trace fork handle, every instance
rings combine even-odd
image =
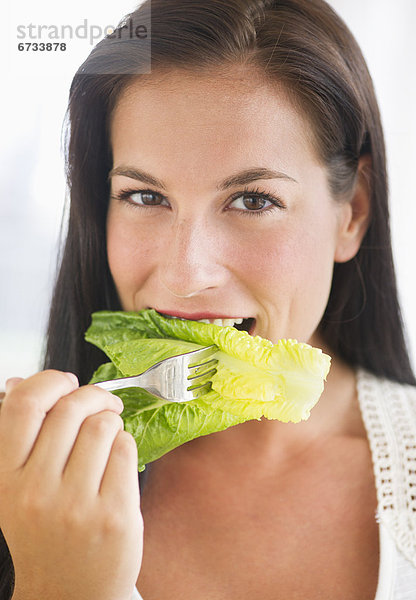
[[[152,368],[139,375],[95,383],[94,385],[108,391],[112,391],[132,387],[139,387],[144,389],[152,394],[162,398],[161,392],[157,383],[157,379],[152,372]]]
[[[116,379],[95,383],[94,385],[103,389],[110,392],[114,390],[130,387],[133,385],[137,385],[132,382],[132,378],[124,378]],[[134,379],[138,379],[135,376]]]

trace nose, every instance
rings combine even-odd
[[[181,221],[172,226],[163,246],[164,255],[161,259],[159,265],[159,278],[163,287],[175,297],[180,298],[190,298],[207,291],[217,288],[225,283],[227,278],[227,271],[224,261],[224,250],[221,238],[215,230],[206,223],[200,223],[190,219]]]

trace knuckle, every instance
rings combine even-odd
[[[47,376],[57,378],[66,382],[68,379],[68,374],[62,371],[55,369],[46,369],[41,373],[45,376]]]
[[[34,378],[40,377],[44,380],[47,380],[50,385],[60,386],[61,390],[63,387],[69,393],[71,389],[74,389],[75,381],[71,378],[65,372],[53,369],[47,369],[34,376]]]
[[[67,400],[71,399],[75,402],[80,404],[85,408],[87,404],[89,407],[101,405],[104,409],[109,403],[109,399],[113,404],[114,400],[113,395],[109,392],[95,386],[91,385],[86,385],[79,388],[67,396]]]
[[[90,525],[92,523],[88,517],[89,513],[85,509],[85,507],[75,500],[69,505],[65,502],[60,510],[59,519],[63,527],[63,529],[72,532],[78,531],[84,528],[89,521]]]
[[[30,389],[15,389],[10,392],[11,393],[6,395],[7,409],[8,412],[18,417],[23,416],[35,416],[39,414],[43,415],[45,411],[42,407],[42,402]]]
[[[92,384],[88,384],[84,386],[83,385],[83,389],[87,391],[91,394],[95,394],[96,396],[104,399],[110,397],[108,396],[113,396],[110,392]]]
[[[88,431],[88,433],[94,436],[100,436],[106,434],[110,428],[108,420],[103,414],[99,414],[97,415],[93,415],[86,418],[83,425],[83,429]]]
[[[37,486],[31,485],[29,484],[16,495],[15,500],[15,507],[18,507],[18,510],[21,515],[25,515],[33,523],[39,522],[43,517],[49,513],[49,503],[47,495]]]
[[[43,372],[43,374],[47,376],[51,376],[55,377],[58,376],[60,377],[64,375],[64,373],[55,369],[45,369]]]
[[[44,413],[44,402],[43,395],[39,391],[39,384],[52,388],[58,386],[58,390],[63,388],[68,388],[69,380],[67,375],[60,371],[49,369],[40,372],[26,379],[23,379],[8,392],[5,395],[4,401],[7,406],[7,410],[15,414],[27,413],[31,414]]]
[[[52,410],[51,415],[60,417],[65,418],[69,418],[75,414],[79,411],[79,404],[74,396],[68,395],[59,400]]]
[[[93,388],[93,386],[83,386],[62,397],[53,410],[59,414],[71,415],[75,415],[79,413],[84,413],[90,411],[96,404],[96,391],[99,391],[98,388]]]
[[[93,394],[99,402],[104,406],[109,406],[113,407],[117,404],[119,400],[117,396],[108,391],[93,385],[88,385],[84,386],[85,393],[88,393],[92,398]]]
[[[133,460],[137,461],[137,445],[132,435],[123,430],[118,433],[117,437],[113,446],[113,451],[117,453],[127,460]]]
[[[122,420],[118,415],[109,411],[101,411],[103,412],[88,416],[83,423],[83,428],[87,430],[90,435],[97,436],[104,436],[115,431],[118,428],[122,427]]]
[[[75,418],[77,419],[81,418],[81,420],[88,410],[87,403],[83,400],[86,400],[76,391],[62,397],[56,404],[50,413],[58,418],[69,419]]]
[[[102,523],[102,527],[105,535],[115,536],[119,537],[123,533],[126,528],[126,522],[125,515],[120,512],[116,507],[109,508],[104,512]]]

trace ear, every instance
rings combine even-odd
[[[359,250],[362,240],[367,230],[370,219],[371,204],[370,173],[372,163],[370,155],[364,155],[359,160],[356,182],[352,198],[341,206],[340,215],[338,237],[334,260],[340,263],[346,262],[353,258]]]

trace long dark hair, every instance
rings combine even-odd
[[[169,0],[151,0],[151,58],[153,71],[176,68],[192,71],[208,71],[245,64],[256,67],[272,85],[278,82],[283,85],[293,101],[310,122],[319,154],[327,169],[334,197],[342,201],[354,187],[360,156],[371,155],[371,221],[359,252],[350,262],[335,265],[331,292],[320,330],[328,346],[348,363],[400,382],[415,384],[406,347],[397,294],[390,239],[384,141],[378,108],[371,79],[359,48],[346,26],[324,0]],[[142,73],[145,59],[142,40],[113,34],[99,43],[75,75],[70,92],[68,119],[67,171],[71,202],[66,240],[52,302],[44,366],[76,372],[82,383],[87,382],[93,371],[106,357],[84,341],[83,335],[89,324],[91,312],[102,309],[121,309],[107,263],[105,227],[109,193],[107,177],[113,163],[108,133],[111,113],[121,92],[133,79],[152,77]],[[133,30],[150,8],[146,1],[138,10],[126,17],[116,32]],[[11,596],[4,586],[1,599]],[[1,585],[7,586],[7,577],[1,576]]]
[[[323,0],[151,0],[151,49],[152,71],[174,68],[190,70],[211,70],[243,64],[257,67],[271,83],[280,82],[311,123],[320,156],[327,168],[334,197],[344,198],[354,186],[359,158],[366,153],[371,155],[371,220],[360,250],[352,261],[335,265],[331,294],[320,327],[324,339],[333,352],[344,358],[348,363],[401,382],[415,383],[407,352],[397,294],[390,239],[384,142],[378,107],[370,76],[358,45],[344,23]],[[71,204],[67,237],[51,310],[45,366],[74,371],[84,383],[104,356],[83,341],[83,336],[93,310],[120,308],[106,259],[105,222],[109,192],[107,178],[112,162],[108,131],[111,112],[120,93],[133,77],[152,77],[138,74],[143,66],[143,47],[136,38],[120,39],[115,35],[100,42],[76,74],[70,91],[69,114],[70,133],[67,157],[68,179],[71,195]],[[142,23],[148,6],[146,2],[119,25]]]

